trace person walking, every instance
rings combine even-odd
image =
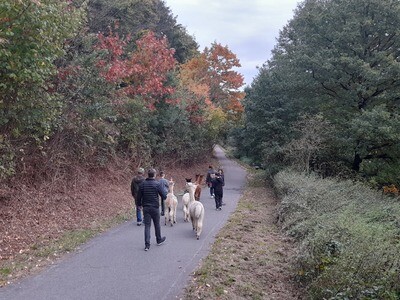
[[[218,172],[215,174],[211,174],[211,183],[214,189],[214,197],[216,206],[216,210],[221,210],[222,208],[223,189],[224,183],[224,179],[223,174],[222,174]]]
[[[135,202],[136,212],[137,226],[141,226],[143,220],[142,211],[139,206],[137,201],[138,197],[138,195],[139,185],[145,180],[144,173],[144,169],[142,168],[138,168],[137,173],[138,174],[133,177],[131,184],[131,190],[132,198],[133,196]]]
[[[145,249],[143,250],[148,251],[150,248],[150,236],[151,222],[153,222],[155,229],[155,233],[157,245],[161,245],[165,242],[166,238],[161,236],[160,217],[160,212],[159,208],[160,204],[159,197],[160,195],[162,203],[165,200],[167,195],[164,190],[161,186],[160,182],[156,180],[156,169],[148,169],[148,177],[140,184],[138,194],[138,203],[139,207],[143,208],[145,231],[144,229]]]
[[[214,188],[212,184],[212,175],[216,174],[215,173],[215,170],[214,170],[212,165],[209,165],[206,178],[206,184],[208,185],[210,192],[210,197],[213,198],[214,198]]]
[[[160,184],[162,189],[164,189],[166,194],[168,194],[169,188],[169,183],[167,179],[165,179],[165,173],[164,171],[160,171],[159,175],[158,173],[159,178],[158,181]],[[160,212],[163,214],[164,209]],[[163,202],[164,206],[161,207],[165,207],[165,202],[164,204]],[[163,201],[162,199],[161,201]]]
[[[168,192],[169,188],[169,183],[167,179],[165,179],[165,173],[164,171],[160,171],[159,174],[159,180],[158,180],[160,183],[162,188],[167,192]]]
[[[222,168],[219,168],[217,172],[222,179],[222,183],[223,181],[222,186],[224,187],[225,185],[224,172]],[[224,205],[222,206],[226,205],[226,204],[222,199],[221,197],[221,205]]]

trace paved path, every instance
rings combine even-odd
[[[0,299],[19,300],[74,300],[79,299],[92,300],[96,299],[111,300],[179,299],[190,278],[190,274],[197,268],[199,261],[207,255],[217,233],[228,219],[229,215],[233,212],[240,197],[245,183],[246,172],[236,163],[227,159],[220,147],[216,147],[215,152],[225,174],[224,205],[222,211],[215,211],[215,201],[210,198],[208,188],[204,188],[200,199],[205,207],[205,217],[203,230],[200,240],[196,240],[190,224],[183,222],[183,214],[180,201],[178,212],[177,224],[173,227],[162,225],[162,234],[167,237],[166,243],[160,246],[155,245],[153,226],[151,230],[152,244],[150,251],[144,252],[144,227],[139,227],[133,222],[128,222],[95,238],[83,246],[76,252],[66,257],[39,274],[0,289]]]

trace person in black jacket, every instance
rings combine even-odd
[[[155,228],[155,232],[157,245],[161,245],[167,238],[161,236],[160,218],[160,214],[159,205],[160,205],[159,196],[161,196],[161,203],[163,203],[167,195],[165,191],[161,186],[159,182],[155,179],[156,171],[155,169],[150,169],[148,172],[148,177],[140,184],[138,194],[138,198],[137,200],[139,207],[143,208],[144,219],[145,229],[144,233],[145,241],[145,251],[148,251],[150,248],[150,234],[151,222],[152,220]]]
[[[223,195],[224,177],[221,169],[215,174],[212,174],[211,177],[211,182],[214,189],[214,197],[216,206],[216,210],[221,210],[222,208],[221,206],[223,205],[222,201]]]
[[[213,165],[209,165],[209,167],[207,173],[206,179],[206,183],[208,186],[210,190],[210,194],[211,198],[214,198],[214,188],[212,184],[212,178],[215,173],[215,171],[212,166]]]
[[[137,172],[137,175],[133,177],[131,184],[131,193],[133,197],[135,202],[136,210],[137,226],[141,226],[143,220],[142,215],[142,211],[139,207],[139,206],[137,202],[138,192],[140,184],[145,180],[144,173],[145,172],[143,168],[139,168]]]

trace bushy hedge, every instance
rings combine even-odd
[[[383,195],[379,192],[372,190],[360,183],[349,181],[339,181],[332,179],[322,179],[316,176],[308,176],[288,170],[278,172],[274,179],[274,185],[282,200],[278,210],[278,219],[285,231],[298,240],[299,246],[296,258],[296,265],[299,281],[307,287],[310,299],[400,299],[400,200]]]

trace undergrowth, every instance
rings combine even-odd
[[[332,179],[322,179],[316,176],[302,174],[286,170],[277,174],[274,179],[274,185],[282,200],[279,207],[278,219],[282,227],[288,235],[296,238],[300,245],[296,256],[298,276],[298,280],[307,288],[310,299],[400,299],[400,202],[398,198],[389,197],[371,189],[361,183],[349,181],[339,181]]]

